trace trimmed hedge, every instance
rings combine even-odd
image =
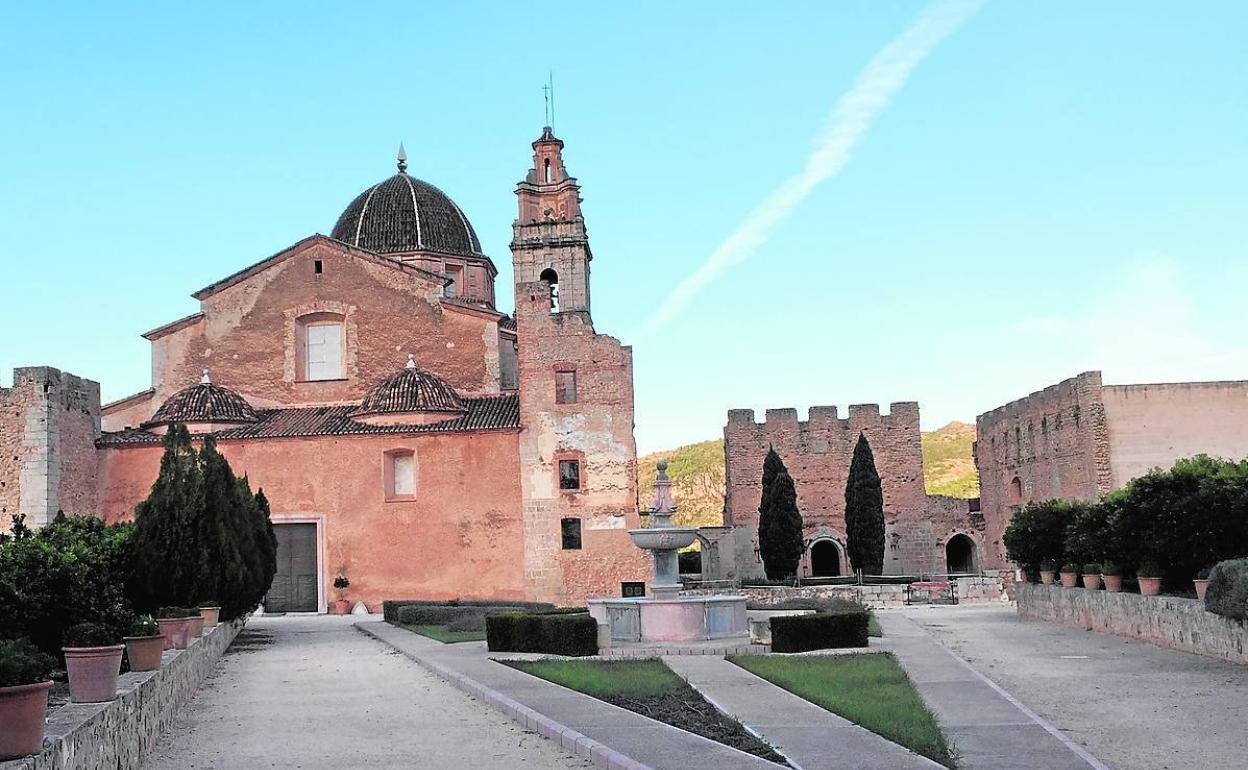
[[[470,600],[454,599],[450,600],[383,600],[383,617],[385,621],[393,624],[399,622],[398,612],[401,608],[409,606],[428,607],[496,607],[500,606],[539,609],[554,609],[554,604],[539,602],[515,601],[502,599]]]
[[[771,652],[784,653],[803,652],[822,649],[868,646],[868,626],[870,613],[866,611],[852,610],[835,612],[820,612],[810,615],[772,617],[770,621],[772,638]]]
[[[1248,620],[1248,558],[1221,561],[1211,571],[1205,597],[1205,607],[1207,611],[1226,617],[1242,621]]]
[[[598,635],[597,622],[585,611],[555,611],[551,612],[505,612],[486,616],[487,648],[493,652],[526,652],[573,656],[597,655],[598,651]]]

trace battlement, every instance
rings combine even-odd
[[[1057,411],[1062,405],[1080,402],[1086,399],[1090,401],[1097,400],[1102,384],[1101,371],[1089,371],[1067,379],[996,408],[978,416],[976,422],[978,435],[986,435],[993,432],[992,426],[1003,421],[1013,421],[1035,414],[1038,409],[1045,411]]]
[[[917,402],[892,402],[887,413],[882,415],[879,404],[856,404],[848,406],[847,418],[840,418],[837,406],[820,405],[808,407],[807,420],[801,422],[796,408],[773,408],[765,410],[764,422],[756,422],[754,409],[732,409],[728,411],[726,430],[776,431],[784,429],[857,432],[871,428],[913,428],[917,433],[919,422],[919,406]]]

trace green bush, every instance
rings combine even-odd
[[[1072,514],[1073,504],[1058,499],[1027,504],[1014,514],[1004,534],[1003,539],[1009,559],[1026,572],[1028,579],[1034,581],[1038,579],[1038,572],[1046,562],[1057,563],[1064,561],[1066,525]]]
[[[868,646],[868,628],[870,613],[864,610],[850,610],[835,612],[819,612],[812,615],[790,616],[779,616],[771,618],[772,652],[791,653],[825,649]]]
[[[401,608],[410,606],[425,607],[488,606],[504,606],[531,609],[554,609],[555,605],[550,603],[495,599],[477,600],[453,599],[449,600],[383,600],[383,619],[391,624],[400,623],[398,613]]]
[[[1102,565],[1101,574],[1105,576],[1117,577],[1122,575],[1122,568],[1118,563],[1111,561],[1107,561]]]
[[[12,640],[0,640],[0,687],[11,687],[38,683],[49,680],[57,659],[43,652],[27,639],[14,639]]]
[[[1110,523],[1114,510],[1112,506],[1094,502],[1075,501],[1067,503],[1064,513],[1065,525],[1063,545],[1063,559],[1075,563],[1101,562],[1120,551],[1111,536],[1113,532]]]
[[[155,620],[149,615],[141,615],[136,618],[129,630],[128,636],[137,637],[155,636],[159,634],[159,627]]]
[[[37,531],[27,528],[21,516],[13,517],[12,535],[0,543],[0,639],[27,638],[45,653],[59,657],[63,633],[71,626],[85,621],[105,625],[120,634],[126,631],[133,618],[125,587],[130,564],[132,526],[128,524],[107,525],[94,516],[70,517],[58,513],[52,522]]]
[[[446,630],[457,632],[484,632],[486,629],[486,615],[473,615],[460,617],[445,624]]]
[[[1102,574],[1102,566],[1098,563],[1085,563],[1082,568],[1083,574],[1096,576]]]
[[[597,623],[588,613],[558,612],[504,612],[486,616],[487,647],[490,651],[507,652],[526,652],[573,656],[596,655],[598,651],[597,640]]]
[[[1211,571],[1205,597],[1205,608],[1210,612],[1242,622],[1248,620],[1248,557],[1219,562]]]
[[[1154,578],[1162,576],[1162,570],[1157,560],[1149,558],[1142,561],[1137,568],[1137,577],[1142,578]]]
[[[201,614],[197,608],[170,606],[165,607],[160,607],[156,612],[157,619],[178,619],[201,616]]]
[[[1065,573],[1080,574],[1080,565],[1074,562],[1065,564],[1061,569],[1060,572]]]
[[[515,605],[470,605],[468,606],[409,606],[401,608],[398,613],[398,623],[402,625],[447,625],[458,620],[475,618],[482,619],[492,613],[525,609]]]
[[[112,628],[96,623],[80,623],[67,629],[62,638],[62,646],[69,648],[79,648],[102,647],[117,645],[122,643],[122,635]]]

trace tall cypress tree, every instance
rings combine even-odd
[[[769,579],[784,579],[795,576],[803,551],[802,532],[802,521],[797,505],[795,485],[781,459],[774,449],[770,448],[764,462],[762,495],[759,511],[759,548],[766,575]]]
[[[860,433],[850,466],[845,494],[845,515],[848,558],[853,568],[866,574],[882,575],[885,547],[885,529],[882,485],[874,463],[873,454],[865,435]]]

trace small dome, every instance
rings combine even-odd
[[[428,251],[460,256],[482,256],[480,243],[475,231],[460,208],[443,192],[436,187],[406,174],[406,156],[400,150],[399,173],[369,188],[357,196],[344,210],[333,229],[331,236],[350,245],[378,253]]]
[[[149,421],[143,424],[144,428],[175,423],[253,423],[257,421],[257,416],[253,408],[237,393],[227,388],[211,384],[206,371],[201,382],[179,391],[165,401]]]
[[[451,415],[467,412],[467,408],[454,389],[435,375],[417,368],[411,355],[404,369],[384,380],[365,397],[358,408],[353,411],[352,417],[414,413],[441,413]]]

